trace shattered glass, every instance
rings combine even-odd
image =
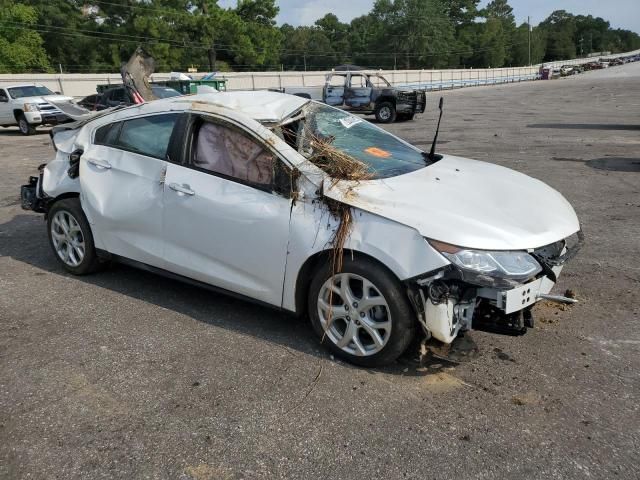
[[[380,128],[349,113],[324,105],[315,103],[307,106],[300,151],[307,158],[312,158],[314,154],[312,146],[312,139],[318,139],[329,144],[338,151],[366,164],[373,179],[387,178],[404,174],[426,167],[424,152],[404,142]]]

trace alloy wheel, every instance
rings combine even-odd
[[[82,262],[85,255],[85,246],[84,237],[80,225],[74,216],[69,212],[65,210],[61,210],[56,212],[51,222],[51,237],[54,249],[61,260],[67,265],[71,267],[78,267]]]
[[[333,276],[326,281],[321,288],[318,295],[317,304],[319,319],[326,336],[338,347],[345,352],[357,356],[369,356],[380,352],[388,342],[391,333],[392,321],[389,307],[386,300],[377,287],[369,280],[359,275],[351,273],[342,273]]]
[[[26,134],[29,132],[29,126],[27,121],[23,118],[21,118],[18,123],[19,128],[21,132],[21,133]]]
[[[391,110],[388,106],[384,106],[380,108],[379,112],[379,116],[381,120],[386,121],[390,119],[391,117]]]

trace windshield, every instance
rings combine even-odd
[[[50,95],[54,95],[54,92],[43,86],[23,86],[17,87],[8,88],[9,93],[12,98],[16,99],[20,98],[37,96]]]
[[[359,117],[329,106],[313,102],[307,106],[301,130],[301,140],[299,144],[299,151],[308,159],[312,159],[314,155],[313,146],[313,139],[330,144],[336,150],[366,165],[370,179],[377,179],[386,178],[405,174],[423,168],[427,165],[426,156],[418,149],[408,144],[380,128]]]
[[[160,99],[168,98],[181,95],[181,93],[174,89],[169,87],[152,87],[152,91],[155,96]]]

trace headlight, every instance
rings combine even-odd
[[[467,249],[429,239],[429,243],[453,264],[462,270],[472,272],[484,276],[517,281],[524,281],[538,274],[543,269],[534,258],[526,252],[520,251],[488,251]]]
[[[25,103],[23,107],[24,107],[24,111],[29,112],[35,112],[39,110],[38,107],[39,106],[35,103]]]

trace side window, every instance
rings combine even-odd
[[[334,87],[343,87],[345,84],[346,77],[342,75],[332,75],[327,81],[327,85]]]
[[[105,125],[97,129],[94,138],[94,144],[100,145],[111,146],[115,146],[115,144],[122,122],[117,122]]]
[[[195,150],[192,162],[195,167],[253,184],[267,186],[273,184],[274,155],[258,142],[239,130],[212,122],[203,122],[198,129],[194,144]]]
[[[365,88],[368,86],[366,77],[362,75],[352,75],[350,79],[350,87],[353,88]]]
[[[173,113],[138,118],[127,120],[122,122],[122,126],[115,146],[141,154],[161,159],[166,159],[166,154],[173,129],[179,114]]]
[[[6,94],[5,90],[0,88],[0,100],[6,101],[7,100],[8,100],[7,94]]]

